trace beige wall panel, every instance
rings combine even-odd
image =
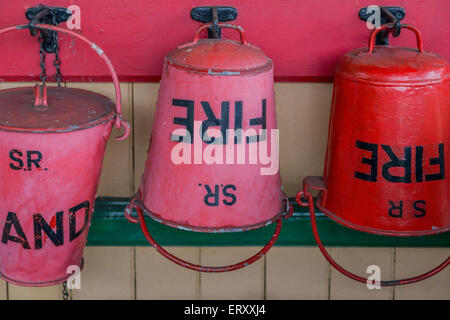
[[[85,250],[84,256],[85,260],[84,269],[81,273],[81,289],[72,289],[72,299],[134,299],[134,276],[135,272],[134,261],[134,248],[130,247],[102,247],[88,246]]]
[[[264,257],[249,266],[235,271],[223,273],[201,273],[200,278],[200,294],[202,299],[264,299],[265,265]],[[201,264],[205,266],[222,266],[232,264],[247,258],[253,255],[261,249],[260,247],[201,247]]]
[[[132,192],[133,177],[132,166],[132,134],[126,139],[122,141],[114,141],[114,137],[121,135],[121,131],[114,128],[107,145],[98,192],[98,196],[122,196],[126,197],[131,196]],[[115,101],[114,87],[112,83],[67,83],[67,87],[74,87],[93,91],[102,94]],[[132,85],[129,83],[121,83],[122,103],[122,110],[124,118],[132,124]]]
[[[4,89],[20,87],[33,87],[38,83],[42,83],[40,82],[0,82],[0,90]],[[57,83],[47,83],[47,86],[57,86]],[[62,82],[61,84],[64,88],[66,85],[66,83]]]
[[[6,300],[7,298],[7,284],[4,280],[0,279],[0,300]]]
[[[151,247],[136,247],[136,299],[199,299],[199,289],[200,273],[184,268],[172,262],[164,257]],[[167,250],[177,256],[188,261],[198,264],[200,259],[200,248],[194,247],[168,247]]]
[[[280,171],[282,176],[284,188],[288,196],[294,196],[300,188],[302,179],[308,175],[322,175],[326,148],[330,108],[331,104],[332,88],[332,83],[275,83],[275,92],[277,115],[277,121],[280,132]]]
[[[269,299],[328,299],[329,277],[329,266],[316,247],[275,247],[270,250],[266,256],[266,298]]]
[[[156,103],[159,87],[159,83],[133,83],[134,111],[134,164],[135,168],[134,172],[135,186],[135,192],[138,189],[141,177],[144,171],[146,158],[147,158],[147,152],[149,145],[149,141],[156,107]]]
[[[31,287],[19,286],[11,284],[8,284],[8,298],[11,300],[62,300],[63,294],[62,284],[46,287]]]
[[[366,270],[369,265],[376,265],[380,267],[381,271],[381,280],[391,280],[394,276],[394,249],[390,248],[342,247],[343,248],[334,247],[328,250],[331,255],[337,262],[350,271],[363,277],[368,277]],[[363,299],[393,299],[393,287],[383,287],[380,289],[375,289],[369,290],[366,285],[355,281],[343,275],[335,269],[331,267],[330,276],[330,299],[348,299],[352,300]]]
[[[0,88],[1,90],[10,88],[23,87],[33,87],[35,84],[35,82],[0,82]]]
[[[450,255],[450,248],[396,248],[396,278],[399,279],[412,277],[428,271],[443,262]],[[413,284],[395,287],[395,299],[403,300],[404,299],[439,299],[450,300],[450,267],[447,268],[430,278],[420,282]]]

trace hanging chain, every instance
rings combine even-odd
[[[42,34],[43,33],[40,33],[37,39],[40,44],[40,67],[41,69],[40,78],[44,86],[46,83],[47,78],[46,69],[46,52],[44,49],[44,38]],[[57,44],[54,55],[55,56],[53,64],[55,66],[56,70],[55,78],[59,87],[61,87],[62,75],[60,68],[61,64],[61,61],[59,57],[59,47]]]
[[[63,300],[69,300],[69,293],[67,287],[67,282],[63,282],[62,286],[63,290],[62,289],[63,293]]]
[[[54,64],[56,71],[55,77],[57,81],[59,87],[61,86],[62,74],[60,70],[61,61],[59,57],[59,46],[57,46],[54,55],[55,55]]]
[[[46,53],[44,49],[44,38],[42,34],[40,33],[37,39],[40,44],[40,52],[39,50],[40,56],[40,67],[41,69],[40,78],[44,86],[46,83],[47,76],[46,73]]]
[[[55,36],[56,46],[54,54],[54,63],[53,63],[56,69],[56,72],[55,77],[57,81],[58,87],[60,87],[61,86],[62,74],[60,70],[61,61],[59,57],[59,48],[58,37],[58,33],[55,32]],[[53,25],[58,25],[58,22],[56,18],[56,15],[53,15]]]

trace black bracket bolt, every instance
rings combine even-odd
[[[387,7],[380,6],[380,24],[393,24],[393,28],[381,31],[376,38],[376,45],[389,45],[388,37],[390,32],[394,37],[398,37],[400,35],[401,27],[401,21],[405,16],[405,9],[401,7],[395,7],[385,6]],[[365,7],[359,10],[359,16],[361,20],[366,21],[372,16],[373,12],[368,13],[368,7]]]
[[[25,14],[27,19],[30,20],[29,26],[31,35],[36,37],[37,33],[35,26],[37,24],[48,24],[57,26],[58,24],[66,21],[71,15],[67,8],[57,7],[49,7],[39,4],[38,6],[27,9]],[[54,31],[42,29],[38,31],[43,35],[43,49],[48,53],[56,53],[58,44],[57,36],[57,32]]]
[[[212,26],[208,30],[208,37],[215,39],[220,39],[221,35],[221,29],[218,24],[220,22],[226,22],[235,20],[237,16],[237,9],[233,7],[217,6],[205,6],[201,7],[196,7],[191,10],[191,18],[196,21],[199,21],[205,23],[211,23],[212,21]]]

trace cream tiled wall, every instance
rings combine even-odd
[[[331,299],[450,299],[450,268],[431,278],[417,284],[407,286],[369,290],[366,286],[347,279],[328,265],[316,247],[275,247],[262,259],[250,267],[224,274],[202,274],[182,268],[166,260],[150,247],[87,247],[85,253],[85,268],[81,275],[81,290],[72,290],[70,299]],[[285,190],[289,196],[293,196],[299,188],[300,183],[305,175],[321,175],[325,152],[332,87],[331,83],[277,83],[275,87],[277,106],[277,119],[280,130],[280,159],[281,173]],[[101,196],[130,196],[137,188],[143,169],[159,85],[155,83],[121,83],[124,117],[132,123],[132,133],[130,138],[122,142],[109,141],[98,193]],[[411,276],[435,265],[449,255],[449,248],[388,248],[334,247],[329,249],[336,260],[360,275],[364,275],[368,265],[375,264],[381,267],[383,279]],[[169,247],[168,250],[191,262],[214,265],[229,264],[252,254],[259,249],[254,247]],[[62,299],[62,285],[43,288],[29,288],[12,285],[0,280],[0,299]],[[77,87],[99,92],[113,99],[113,86],[109,83],[67,83],[67,87]],[[0,89],[16,86],[31,85],[30,83],[0,83]],[[116,136],[120,133],[115,131],[111,136]]]
[[[365,285],[346,278],[330,267],[316,247],[274,247],[265,257],[249,267],[223,274],[210,274],[200,273],[183,268],[167,260],[150,247],[87,247],[85,254],[85,268],[81,274],[81,290],[72,290],[70,297],[75,300],[80,299],[353,299],[443,299],[450,300],[450,269],[448,268],[437,275],[420,283],[404,286],[369,290]],[[380,265],[382,279],[408,277],[429,269],[445,259],[448,255],[448,248],[366,248],[347,247],[343,248],[331,248],[332,255],[346,267],[363,276],[368,265],[375,264]],[[211,265],[228,264],[256,252],[259,248],[251,247],[168,247],[169,251],[191,262]],[[40,288],[30,288],[7,284],[0,279],[0,299],[62,299],[62,285]]]

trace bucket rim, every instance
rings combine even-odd
[[[1,278],[7,282],[12,284],[29,287],[40,287],[51,286],[63,283],[64,282],[70,277],[72,276],[72,274],[68,274],[64,277],[56,280],[54,280],[43,282],[26,282],[14,279],[11,278],[1,273],[0,274],[0,278]],[[82,271],[84,267],[84,256],[83,258],[82,256],[81,261],[78,265],[80,269],[80,271]]]
[[[78,131],[91,128],[111,121],[115,119],[115,114],[99,119],[81,126],[71,126],[64,128],[56,128],[58,129],[52,128],[25,128],[0,126],[0,131],[8,132],[25,133],[42,133],[46,134],[51,133],[65,133],[69,132]]]
[[[109,106],[107,112],[97,117],[83,123],[73,124],[64,126],[30,127],[29,128],[20,126],[8,125],[0,124],[0,131],[28,133],[60,133],[76,131],[86,129],[114,120],[117,114],[114,108],[115,103],[103,94],[80,88],[70,87],[49,87],[49,90],[61,90],[64,92],[73,92],[87,94],[91,97],[96,97],[99,99],[103,99]],[[34,87],[26,86],[20,86],[22,87],[17,87],[1,89],[0,93],[8,93],[17,91],[22,92],[32,92]]]
[[[386,236],[407,237],[418,236],[422,236],[433,235],[443,233],[450,231],[450,226],[446,226],[438,228],[431,230],[405,231],[397,230],[388,230],[368,227],[356,224],[340,217],[335,214],[329,210],[325,208],[322,204],[322,196],[323,192],[320,192],[321,195],[318,196],[316,200],[316,207],[329,218],[335,222],[345,227],[358,231],[374,234]]]
[[[135,205],[139,207],[143,212],[146,215],[158,222],[173,228],[175,228],[180,230],[207,233],[225,233],[242,232],[257,229],[268,226],[279,219],[283,215],[284,211],[283,208],[276,214],[271,218],[267,220],[251,225],[239,227],[204,227],[188,225],[182,224],[162,218],[157,214],[152,212],[146,208],[144,204],[140,199],[135,200]]]

